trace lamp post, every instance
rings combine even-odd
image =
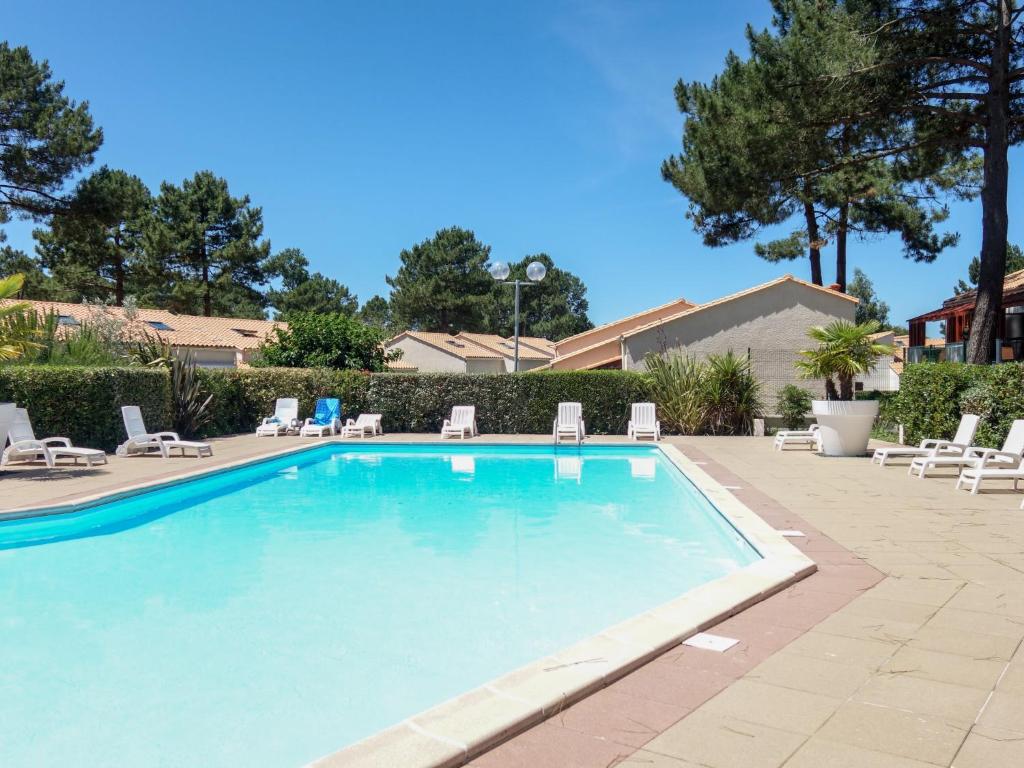
[[[507,280],[511,270],[507,263],[499,261],[491,264],[488,269],[492,277],[503,284],[515,286],[514,315],[514,373],[519,371],[519,325],[520,303],[520,287],[533,285],[543,280],[546,274],[546,268],[544,264],[538,261],[531,262],[526,269],[528,280]]]

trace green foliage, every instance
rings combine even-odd
[[[157,368],[30,366],[0,366],[0,401],[14,402],[29,409],[36,433],[40,436],[67,436],[77,445],[99,448],[110,451],[126,439],[120,411],[121,406],[134,404],[141,407],[148,428],[156,431],[171,428],[171,398],[170,377],[167,371]]]
[[[800,351],[801,358],[796,365],[798,374],[804,378],[825,379],[827,399],[853,400],[853,377],[872,371],[877,362],[877,357],[893,353],[891,346],[874,342],[870,337],[879,330],[879,323],[874,320],[859,324],[844,320],[836,320],[826,326],[814,326],[808,332],[808,336],[820,344],[816,349]]]
[[[389,302],[383,296],[375,295],[359,309],[357,315],[359,320],[368,325],[389,331],[393,328],[393,320]]]
[[[202,392],[202,382],[198,374],[193,353],[187,350],[185,353],[174,356],[170,361],[172,408],[172,418],[175,431],[186,437],[195,437],[212,418],[211,405],[214,395]]]
[[[306,312],[290,315],[288,329],[276,328],[276,339],[262,344],[254,364],[265,367],[328,368],[374,371],[383,371],[390,354],[385,352],[383,346],[388,334],[381,329],[372,327],[344,314],[319,314]]]
[[[955,363],[922,363],[906,367],[902,376],[900,390],[892,400],[890,421],[904,425],[907,442],[916,442],[927,437],[952,438],[963,413],[976,413],[980,418],[975,444],[999,448],[1014,420],[1024,418],[1024,364],[1010,363],[992,366],[978,366]]]
[[[269,264],[270,272],[280,274],[282,278],[282,289],[268,291],[267,298],[282,319],[287,320],[291,315],[302,312],[312,312],[324,314],[343,314],[351,316],[356,312],[358,301],[345,285],[318,272],[310,274],[308,270],[308,260],[298,248],[289,248],[275,255]]]
[[[798,429],[805,426],[806,414],[810,412],[813,395],[807,390],[789,383],[780,389],[777,400],[777,408],[786,429]]]
[[[49,214],[59,207],[58,194],[65,180],[90,163],[103,138],[101,130],[93,125],[87,102],[76,104],[63,93],[64,82],[53,80],[48,63],[35,61],[26,47],[12,47],[6,42],[0,42],[0,224],[8,219],[11,212],[35,216]]]
[[[520,334],[545,338],[556,341],[590,329],[593,325],[587,316],[588,304],[586,297],[586,287],[579,277],[556,266],[549,255],[541,253],[525,257],[520,261],[510,265],[509,279],[527,280],[526,269],[534,260],[543,263],[547,271],[543,281],[521,288],[520,315]],[[514,301],[512,295],[513,287],[495,283],[496,323],[491,325],[491,331],[506,338],[514,334]]]
[[[847,293],[859,299],[859,303],[856,309],[855,322],[861,324],[872,320],[877,322],[880,328],[887,327],[889,311],[889,307],[887,303],[879,299],[874,289],[873,283],[861,269],[855,268],[853,275],[853,279],[848,286]]]
[[[650,355],[645,361],[650,377],[652,397],[659,410],[659,417],[668,430],[688,434],[751,434],[754,419],[762,415],[761,387],[751,370],[749,361],[730,352],[720,355],[711,355],[704,361],[681,355],[668,356]]]
[[[104,166],[78,184],[68,205],[51,220],[49,229],[35,230],[42,264],[75,302],[93,299],[109,299],[119,306],[123,305],[126,297],[146,292],[153,271],[149,264],[145,248],[147,235],[152,225],[153,200],[148,188],[138,177]]]
[[[38,332],[33,322],[34,314],[29,305],[21,302],[0,306],[0,361],[15,360],[38,348],[37,336]],[[15,297],[21,289],[24,279],[22,275],[16,274],[0,279],[0,301]]]
[[[492,313],[494,309],[493,280],[485,269],[491,248],[478,240],[472,231],[453,227],[440,230],[431,238],[400,252],[401,266],[395,276],[386,279],[392,289],[390,306],[396,326],[405,329],[441,332],[488,332]]]
[[[961,279],[954,288],[954,293],[959,294],[976,288],[980,275],[980,258],[976,255],[968,265],[968,283]],[[1015,244],[1008,244],[1004,274],[1009,274],[1024,269],[1024,249]]]
[[[159,225],[152,237],[155,249],[161,254],[172,288],[161,297],[169,308],[187,314],[261,318],[265,316],[266,297],[257,289],[268,281],[269,242],[261,240],[263,232],[262,208],[251,206],[249,196],[232,197],[227,182],[208,171],[202,171],[183,181],[180,187],[164,182],[156,202]]]

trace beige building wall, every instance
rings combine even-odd
[[[575,353],[570,356],[561,358],[554,358],[551,362],[551,370],[585,370],[606,363],[609,359],[621,355],[621,337],[617,336],[602,343],[595,344],[594,346]]]
[[[502,373],[506,372],[506,368],[504,360],[499,358],[488,359],[482,358],[470,358],[465,361],[465,371],[468,373]]]
[[[401,362],[415,366],[419,371],[428,372],[466,372],[467,368],[465,360],[426,344],[412,337],[407,336],[390,345],[388,349],[399,349],[403,352]]]

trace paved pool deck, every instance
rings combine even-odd
[[[995,487],[976,496],[954,491],[952,474],[921,481],[907,477],[905,463],[880,469],[864,459],[822,458],[800,448],[775,454],[766,438],[668,438],[775,528],[800,530],[808,535],[791,540],[818,563],[820,572],[709,630],[741,641],[723,654],[686,647],[675,648],[602,690],[472,761],[479,768],[694,768],[852,768],[999,767],[1024,765],[1024,511],[1017,509],[1023,495]],[[112,458],[106,467],[67,469],[15,467],[0,474],[0,511],[23,506],[50,506],[251,458],[294,446],[299,439],[242,436],[214,440],[214,459]],[[549,437],[490,436],[500,442],[549,442]],[[401,441],[436,440],[432,435],[388,436]],[[613,442],[616,438],[593,438],[587,442]]]

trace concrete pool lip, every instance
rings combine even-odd
[[[814,563],[694,462],[670,444],[654,444],[764,558],[591,637],[418,714],[397,725],[313,762],[317,766],[417,766],[428,767],[461,765],[647,663],[682,640],[797,582],[817,570]],[[286,447],[212,466],[202,461],[190,471],[78,496],[67,503],[45,507],[23,508],[0,513],[0,520],[77,512],[114,500],[315,449],[333,443],[352,447],[380,445],[439,445],[438,440],[406,439],[346,441],[337,438],[298,443],[288,440]],[[474,446],[550,445],[548,437],[526,442],[495,437],[450,445],[457,450],[472,450]],[[587,444],[625,448],[636,442],[597,440]]]
[[[762,560],[688,591],[679,597],[611,627],[572,646],[531,663],[418,714],[401,723],[310,763],[314,768],[381,768],[398,765],[414,768],[447,768],[461,765],[633,671],[690,636],[705,629],[814,573],[817,567],[814,562],[675,447],[658,442],[661,452],[762,555]]]

